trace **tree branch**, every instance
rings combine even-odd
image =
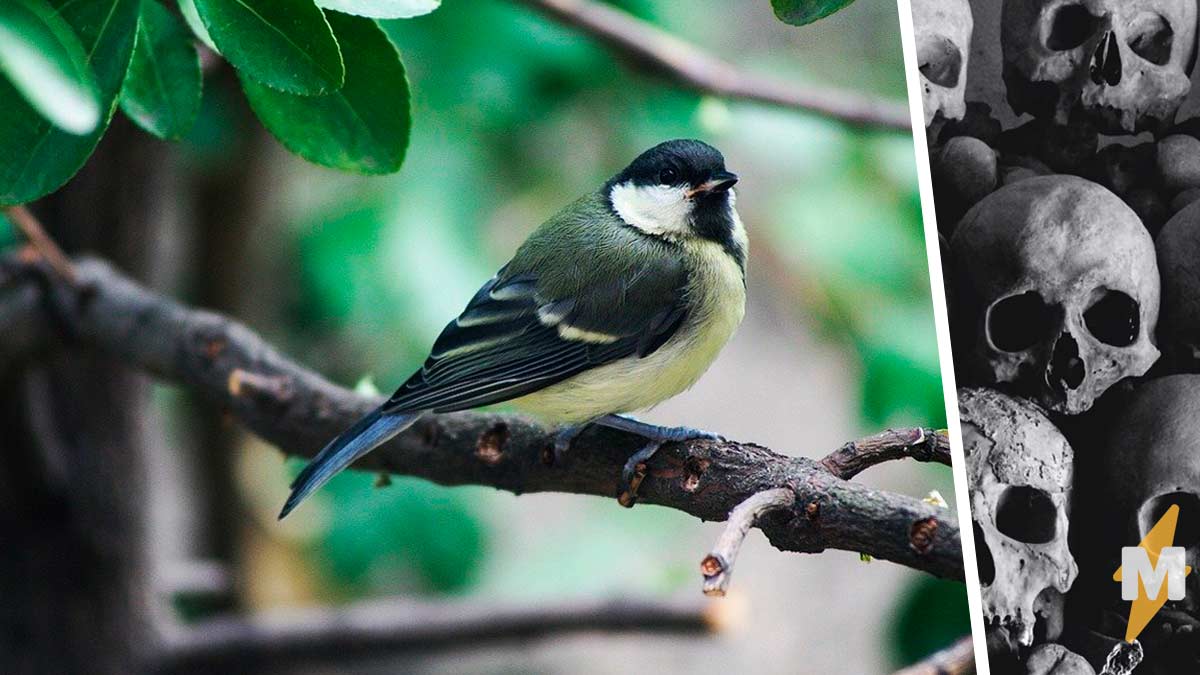
[[[393,656],[400,653],[459,648],[490,642],[519,641],[578,631],[704,633],[720,630],[724,619],[721,606],[690,599],[651,602],[629,599],[605,600],[579,600],[522,607],[505,604],[470,602],[424,602],[390,599],[363,602],[342,608],[316,608],[217,618],[167,631],[155,665],[157,672],[255,672],[268,666],[272,672],[292,663],[344,663],[347,657]]]
[[[967,635],[950,646],[931,655],[922,661],[895,672],[894,675],[973,675],[976,671],[973,645],[971,636]]]
[[[887,431],[848,443],[824,458],[821,462],[831,473],[845,480],[849,480],[866,469],[884,462],[911,457],[921,462],[936,462],[949,466],[951,462],[949,439],[946,431],[921,428],[912,428]]]
[[[43,348],[63,339],[101,352],[131,367],[191,388],[220,405],[252,431],[291,455],[309,457],[381,400],[359,396],[286,359],[245,326],[217,314],[189,309],[135,284],[98,260],[76,262],[80,285],[69,285],[50,274],[30,275],[31,262],[12,256],[0,256],[0,278],[11,278],[7,291],[0,289],[0,315],[25,327],[21,334],[40,327],[46,334],[21,338],[27,348]],[[948,510],[908,497],[875,490],[841,479],[821,463],[805,458],[783,456],[759,445],[728,441],[698,440],[665,445],[650,461],[639,501],[675,508],[705,520],[725,520],[734,507],[757,493],[784,487],[795,492],[794,506],[765,514],[756,524],[777,549],[816,553],[831,547],[864,553],[943,577],[963,579],[958,522]],[[590,428],[576,439],[560,466],[553,463],[553,431],[514,414],[466,412],[429,416],[355,465],[358,469],[418,476],[443,485],[482,484],[517,493],[552,491],[615,497],[622,466],[645,439],[606,428]],[[6,346],[10,331],[0,331],[0,371],[34,356]],[[40,302],[28,302],[31,289],[40,294]],[[797,431],[797,443],[805,442],[802,429]]]
[[[886,128],[907,133],[911,132],[911,120],[908,108],[904,104],[839,90],[800,86],[795,83],[743,71],[687,42],[610,5],[588,0],[517,0],[568,26],[575,28],[597,39],[614,52],[693,90],[722,97],[749,100],[825,116],[853,126]]]
[[[730,513],[727,525],[714,547],[701,563],[701,570],[704,577],[703,591],[706,595],[725,596],[731,577],[733,565],[748,532],[764,514],[775,510],[793,507],[795,500],[795,492],[786,488],[778,488],[755,494],[736,506]]]
[[[12,206],[4,210],[11,221],[23,234],[37,253],[60,275],[71,284],[76,282],[74,269],[70,261],[54,241],[45,231],[40,223],[29,211],[26,206]]]

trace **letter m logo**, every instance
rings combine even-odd
[[[1166,547],[1162,548],[1156,565],[1152,563],[1147,550],[1139,546],[1123,547],[1121,556],[1123,571],[1121,581],[1121,598],[1126,601],[1136,601],[1139,596],[1139,582],[1146,590],[1146,599],[1153,600],[1158,598],[1165,580],[1167,587],[1167,599],[1171,601],[1183,600],[1185,596],[1186,552],[1183,547]]]

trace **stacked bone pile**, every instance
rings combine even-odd
[[[953,338],[974,523],[992,668],[995,673],[1200,673],[1200,573],[1187,576],[1187,599],[1169,604],[1140,636],[1137,659],[1123,645],[1129,609],[1113,579],[1122,546],[1136,545],[1172,505],[1181,508],[1174,543],[1187,549],[1188,565],[1200,570],[1200,118],[1177,122],[1176,114],[1189,92],[1197,42],[1197,0],[1002,0],[1000,25],[974,25],[968,0],[912,0]],[[997,45],[1002,71],[991,83],[967,83],[968,58],[990,44]],[[994,111],[984,102],[964,100],[964,91],[990,89],[1008,110]]]

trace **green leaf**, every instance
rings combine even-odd
[[[0,82],[0,149],[0,206],[29,202],[56,190],[74,175],[90,155],[106,128],[116,106],[116,98],[126,73],[136,37],[139,0],[51,0],[59,15],[74,32],[82,47],[86,63],[93,73],[101,114],[100,124],[91,133],[81,136],[71,135],[54,127],[20,98],[13,86],[4,79]]]
[[[900,598],[892,614],[892,622],[888,637],[895,667],[918,661],[947,646],[960,637],[971,633],[966,588],[962,582],[928,577],[918,577],[899,592]]]
[[[776,17],[786,23],[798,26],[806,25],[831,15],[851,4],[854,0],[770,0]]]
[[[400,169],[407,149],[411,123],[408,83],[398,52],[378,25],[372,20],[332,12],[328,17],[339,42],[353,46],[346,50],[346,78],[342,90],[319,97],[307,97],[278,92],[243,75],[242,84],[252,108],[270,132],[288,149],[314,163],[338,169],[368,174],[392,173]]]
[[[386,19],[398,19],[411,18],[428,14],[437,9],[441,5],[441,0],[316,0],[317,5],[326,9],[367,17]]]
[[[147,132],[164,139],[177,139],[189,130],[196,118],[201,98],[201,76],[199,56],[187,30],[174,16],[155,0],[143,0],[139,22],[139,35],[121,94],[120,105],[125,114]]]
[[[178,5],[182,16],[194,35],[199,39],[210,49],[214,52],[219,54],[220,52],[213,41],[199,15],[193,0],[178,0]]]
[[[82,46],[70,28],[45,0],[17,0],[0,4],[0,71],[7,75],[12,84],[37,111],[62,130],[75,134],[86,134],[94,130],[100,119],[100,106]]]
[[[310,0],[193,0],[200,18],[222,55],[240,71],[251,78],[281,91],[306,95],[318,95],[338,90],[343,86],[345,71],[338,44],[322,11]]]

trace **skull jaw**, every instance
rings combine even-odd
[[[1031,76],[1011,64],[1006,64],[1002,72],[1010,105],[1017,114],[1029,113],[1037,118],[1065,126],[1081,119],[1088,121],[1101,133],[1113,135],[1128,135],[1148,131],[1158,137],[1173,126],[1176,113],[1191,88],[1188,78],[1172,73],[1136,73],[1129,84],[1114,88],[1093,84],[1070,86],[1070,82]],[[1080,76],[1072,76],[1069,80],[1079,80]]]

